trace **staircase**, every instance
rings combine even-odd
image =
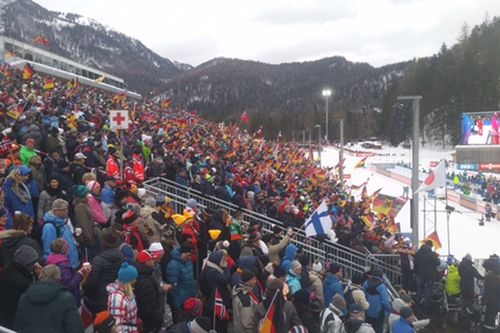
[[[400,265],[400,259],[399,255],[374,255],[370,253],[363,253],[342,245],[328,241],[319,241],[315,239],[307,238],[303,230],[296,230],[297,232],[292,241],[306,253],[312,261],[318,259],[322,261],[329,260],[334,261],[342,265],[345,276],[349,277],[356,273],[364,273],[364,269],[368,266],[377,267],[383,271],[386,277],[386,283],[390,290],[392,297],[397,294],[393,286],[402,286],[402,275]],[[162,194],[171,198],[175,206],[175,211],[180,212],[185,208],[187,200],[191,198],[195,199],[200,207],[216,209],[225,208],[230,214],[240,209],[235,205],[212,196],[207,196],[196,190],[186,187],[164,178],[154,178],[142,183],[149,194],[156,196]],[[285,229],[281,222],[259,213],[245,209],[243,209],[243,220],[248,223],[258,222],[266,232],[272,232],[273,226],[279,226]]]

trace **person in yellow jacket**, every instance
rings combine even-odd
[[[459,273],[458,267],[458,263],[457,262],[453,262],[448,268],[448,273],[446,283],[446,290],[448,295],[454,297],[458,297],[461,293],[461,289],[460,285],[461,277]]]

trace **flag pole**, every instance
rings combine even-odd
[[[449,221],[451,212],[448,208],[448,198],[447,179],[446,177],[447,173],[447,163],[445,159],[445,206],[446,204],[445,208],[447,216],[447,236],[448,252],[448,256],[449,256],[451,252],[450,245],[451,247],[450,236],[450,232]]]
[[[215,309],[216,305],[217,289],[216,287],[214,294],[214,300],[213,317],[213,324],[212,324],[214,332],[216,329],[216,311]]]

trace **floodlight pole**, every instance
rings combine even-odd
[[[423,96],[398,96],[398,100],[411,100],[412,102],[413,125],[412,146],[412,189],[411,212],[412,241],[414,246],[418,247],[419,239],[419,213],[418,209],[419,205],[419,194],[414,192],[417,191],[419,184],[419,136],[420,106],[420,101]]]

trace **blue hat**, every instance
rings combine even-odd
[[[22,176],[26,176],[30,174],[31,174],[32,170],[26,166],[25,167],[24,165],[19,168],[20,173]]]
[[[127,283],[133,281],[137,278],[138,274],[138,272],[135,267],[131,266],[126,262],[123,262],[120,269],[118,273],[118,280],[123,283]]]

